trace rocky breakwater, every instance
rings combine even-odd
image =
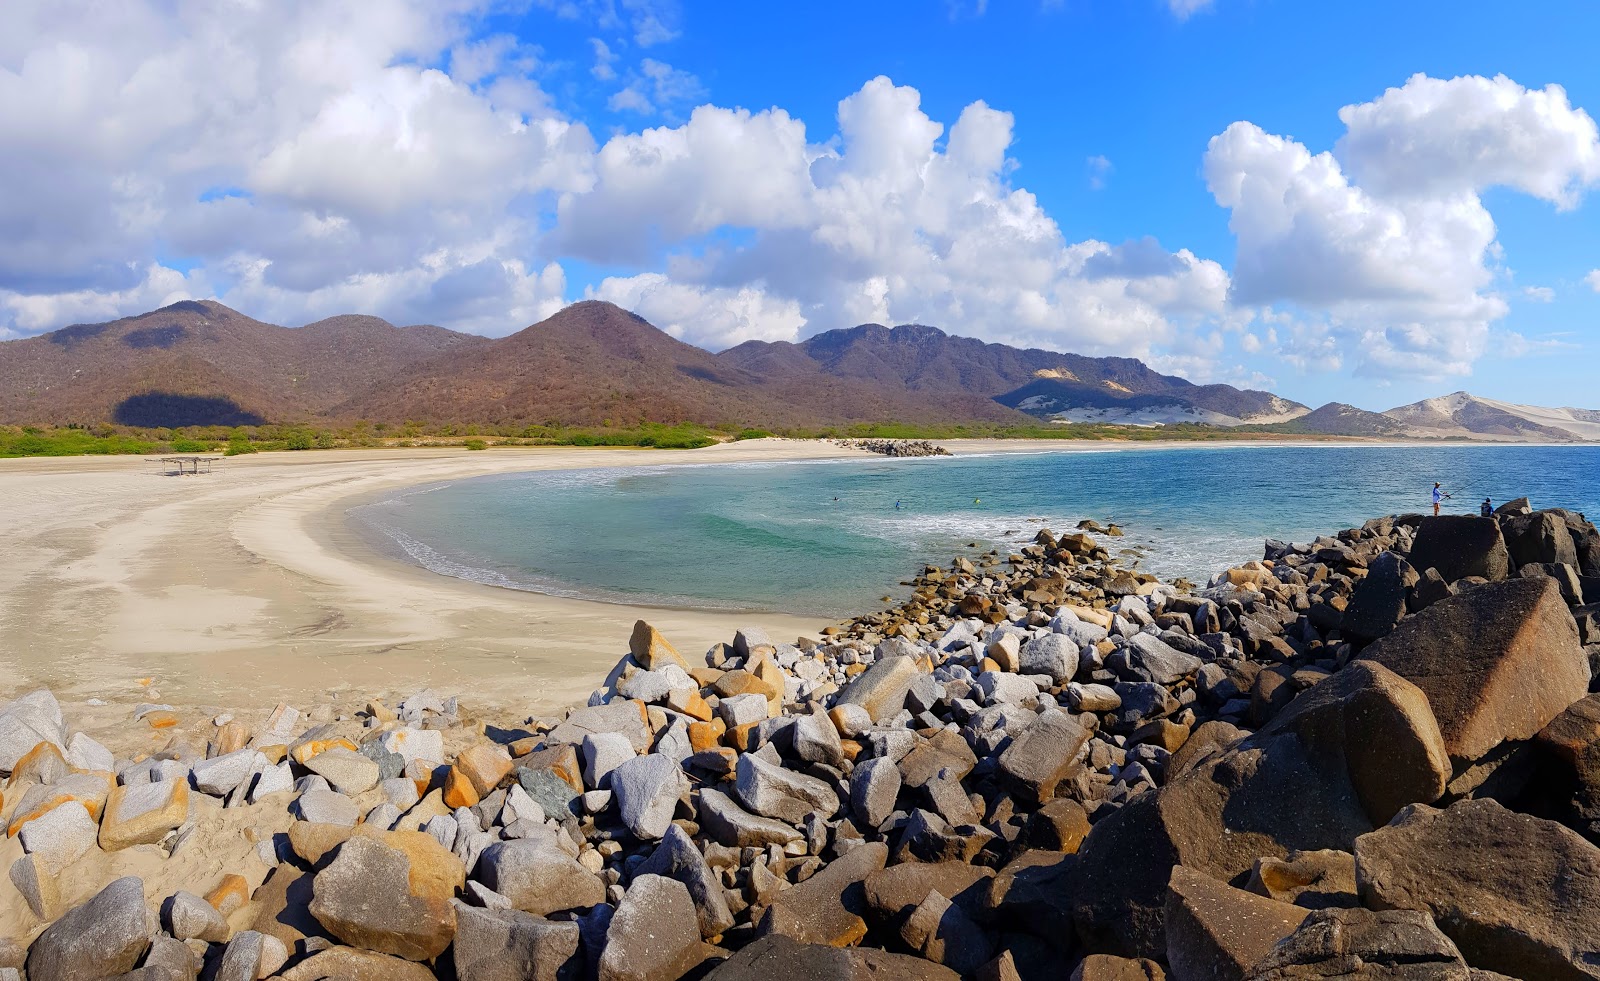
[[[835,441],[839,446],[892,457],[920,457],[951,456],[948,450],[927,440],[872,439],[846,439]]]
[[[314,724],[286,706],[255,723],[196,724],[152,755],[122,760],[69,726],[49,693],[34,693],[0,710],[10,871],[6,915],[24,928],[0,950],[0,978],[281,978],[642,979],[1005,979],[1594,978],[1600,970],[1600,696],[1588,695],[1600,641],[1588,596],[1600,598],[1600,536],[1579,514],[1522,509],[1493,518],[1383,518],[1306,545],[1269,542],[1265,556],[1189,593],[1121,567],[1088,535],[1041,533],[1027,549],[927,570],[903,608],[843,625],[821,640],[779,644],[752,628],[691,661],[642,621],[603,688],[563,718],[494,725],[429,692]]]

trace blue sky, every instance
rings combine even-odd
[[[3,164],[15,193],[0,216],[0,337],[137,312],[181,296],[214,296],[258,318],[294,324],[349,310],[504,334],[588,295],[620,301],[686,340],[716,349],[752,337],[789,340],[868,319],[929,322],[955,333],[1095,354],[1128,354],[1194,379],[1265,387],[1311,405],[1338,399],[1376,410],[1461,388],[1512,401],[1600,407],[1591,381],[1600,334],[1600,187],[1600,71],[1592,54],[1600,8],[1588,3],[1291,3],[1284,0],[1094,0],[748,5],[632,0],[533,0],[520,4],[288,3],[257,24],[132,0],[108,23],[25,0],[0,12],[1,103],[0,136],[32,162]]]

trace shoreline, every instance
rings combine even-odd
[[[817,441],[771,439],[686,450],[575,448],[332,450],[228,458],[218,474],[177,480],[145,474],[138,458],[26,458],[0,461],[0,492],[17,504],[0,517],[9,560],[0,570],[0,659],[11,679],[0,694],[8,698],[44,686],[72,701],[99,698],[123,706],[146,701],[259,709],[283,701],[325,701],[341,692],[404,695],[430,686],[487,708],[538,713],[583,701],[615,661],[636,618],[648,619],[687,651],[702,649],[754,621],[776,636],[815,634],[829,621],[819,617],[615,603],[506,588],[443,575],[385,553],[350,526],[349,508],[404,488],[489,474],[593,468],[887,459]],[[953,440],[944,443],[958,456],[1268,447],[1389,446],[1378,442],[1277,441],[1157,442]]]

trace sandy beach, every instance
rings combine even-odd
[[[344,512],[366,497],[433,481],[515,471],[868,457],[822,441],[758,440],[687,451],[570,448],[318,451],[228,458],[214,474],[179,478],[154,475],[139,457],[0,459],[0,541],[0,663],[6,671],[0,698],[47,686],[65,700],[102,699],[115,706],[147,701],[241,709],[409,692],[428,687],[501,711],[546,712],[585,698],[623,651],[634,620],[648,618],[693,657],[753,619],[778,638],[816,633],[825,623],[798,617],[632,607],[506,590],[439,576],[385,555],[349,527]],[[959,440],[948,445],[958,453],[1171,448],[1175,445]]]

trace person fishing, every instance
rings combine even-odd
[[[1439,515],[1442,500],[1452,497],[1447,493],[1443,492],[1440,483],[1435,482],[1432,492],[1432,497],[1433,513],[1435,517]]]
[[[1486,518],[1493,517],[1493,506],[1490,498],[1486,497],[1480,506],[1480,516]]]

